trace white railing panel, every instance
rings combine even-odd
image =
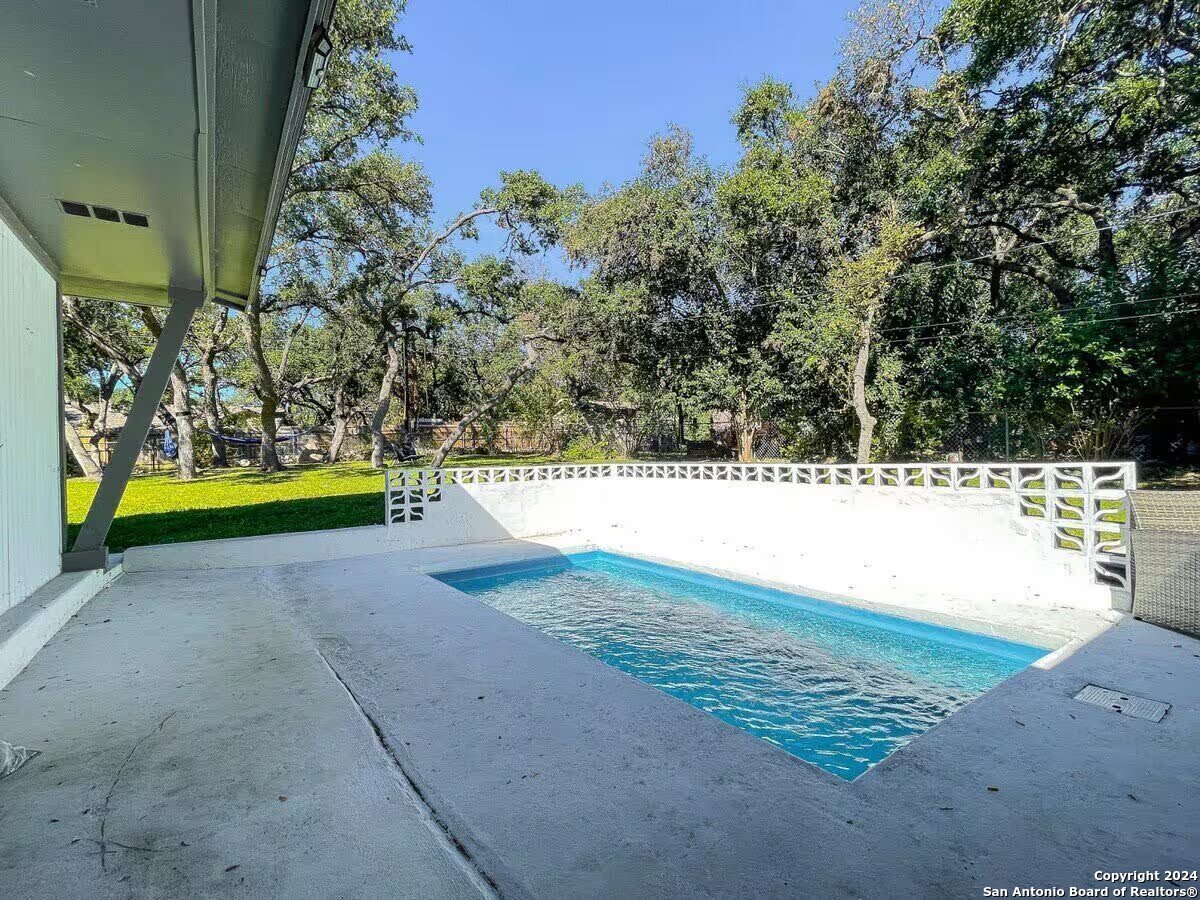
[[[1126,492],[1136,487],[1136,463],[1126,462],[1037,464],[982,463],[818,464],[746,464],[723,462],[679,462],[675,463],[615,463],[393,470],[385,472],[385,521],[389,526],[424,521],[428,504],[441,502],[445,485],[482,485],[590,478],[677,479],[878,489],[983,492],[1013,496],[1016,516],[1044,520],[1049,526],[1054,547],[1088,556],[1095,580],[1114,587],[1128,587]]]

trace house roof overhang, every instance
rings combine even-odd
[[[334,0],[159,0],[151,5],[117,0],[26,0],[6,5],[5,26],[0,32],[0,215],[59,281],[64,294],[163,306],[178,292],[200,293],[207,299],[243,307],[257,288],[311,92],[304,71],[317,26],[330,22]]]

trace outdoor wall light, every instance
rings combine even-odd
[[[324,80],[333,47],[332,42],[325,27],[319,24],[313,30],[309,53],[305,67],[305,80],[308,87],[314,90],[320,87]]]

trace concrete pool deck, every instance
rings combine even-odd
[[[750,896],[981,896],[984,886],[1095,886],[1094,871],[1194,868],[1200,841],[1200,642],[1130,620],[1108,630],[1050,668],[1030,668],[964,708],[853,783],[846,783],[433,580],[414,568],[465,567],[550,549],[512,542],[254,568],[127,573],[83,609],[0,695],[0,736],[43,752],[0,786],[0,883],[10,896],[468,896],[495,892],[505,897]],[[1076,702],[1071,697],[1089,681],[1169,703],[1172,711],[1157,725]]]

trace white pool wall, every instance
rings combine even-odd
[[[440,502],[427,504],[424,521],[393,525],[397,545],[410,548],[565,534],[606,549],[670,561],[768,582],[794,585],[871,602],[948,611],[992,603],[1049,608],[1109,609],[1112,603],[1110,590],[1091,581],[1085,556],[1054,548],[1048,524],[1016,515],[1012,497],[1002,493],[917,491],[902,488],[804,485],[739,482],[604,478],[446,486]]]
[[[1049,523],[1017,515],[1012,496],[1003,492],[916,490],[899,488],[605,477],[443,486],[439,502],[425,503],[423,520],[380,526],[135,548],[125,552],[125,570],[252,567],[431,548],[465,559],[475,555],[466,548],[517,538],[555,553],[560,548],[595,547],[833,599],[888,609],[931,621],[1024,639],[1035,632],[1050,636],[1045,646],[1058,645],[1077,635],[1079,617],[1113,615],[1111,591],[1093,582],[1084,555],[1054,548]]]

